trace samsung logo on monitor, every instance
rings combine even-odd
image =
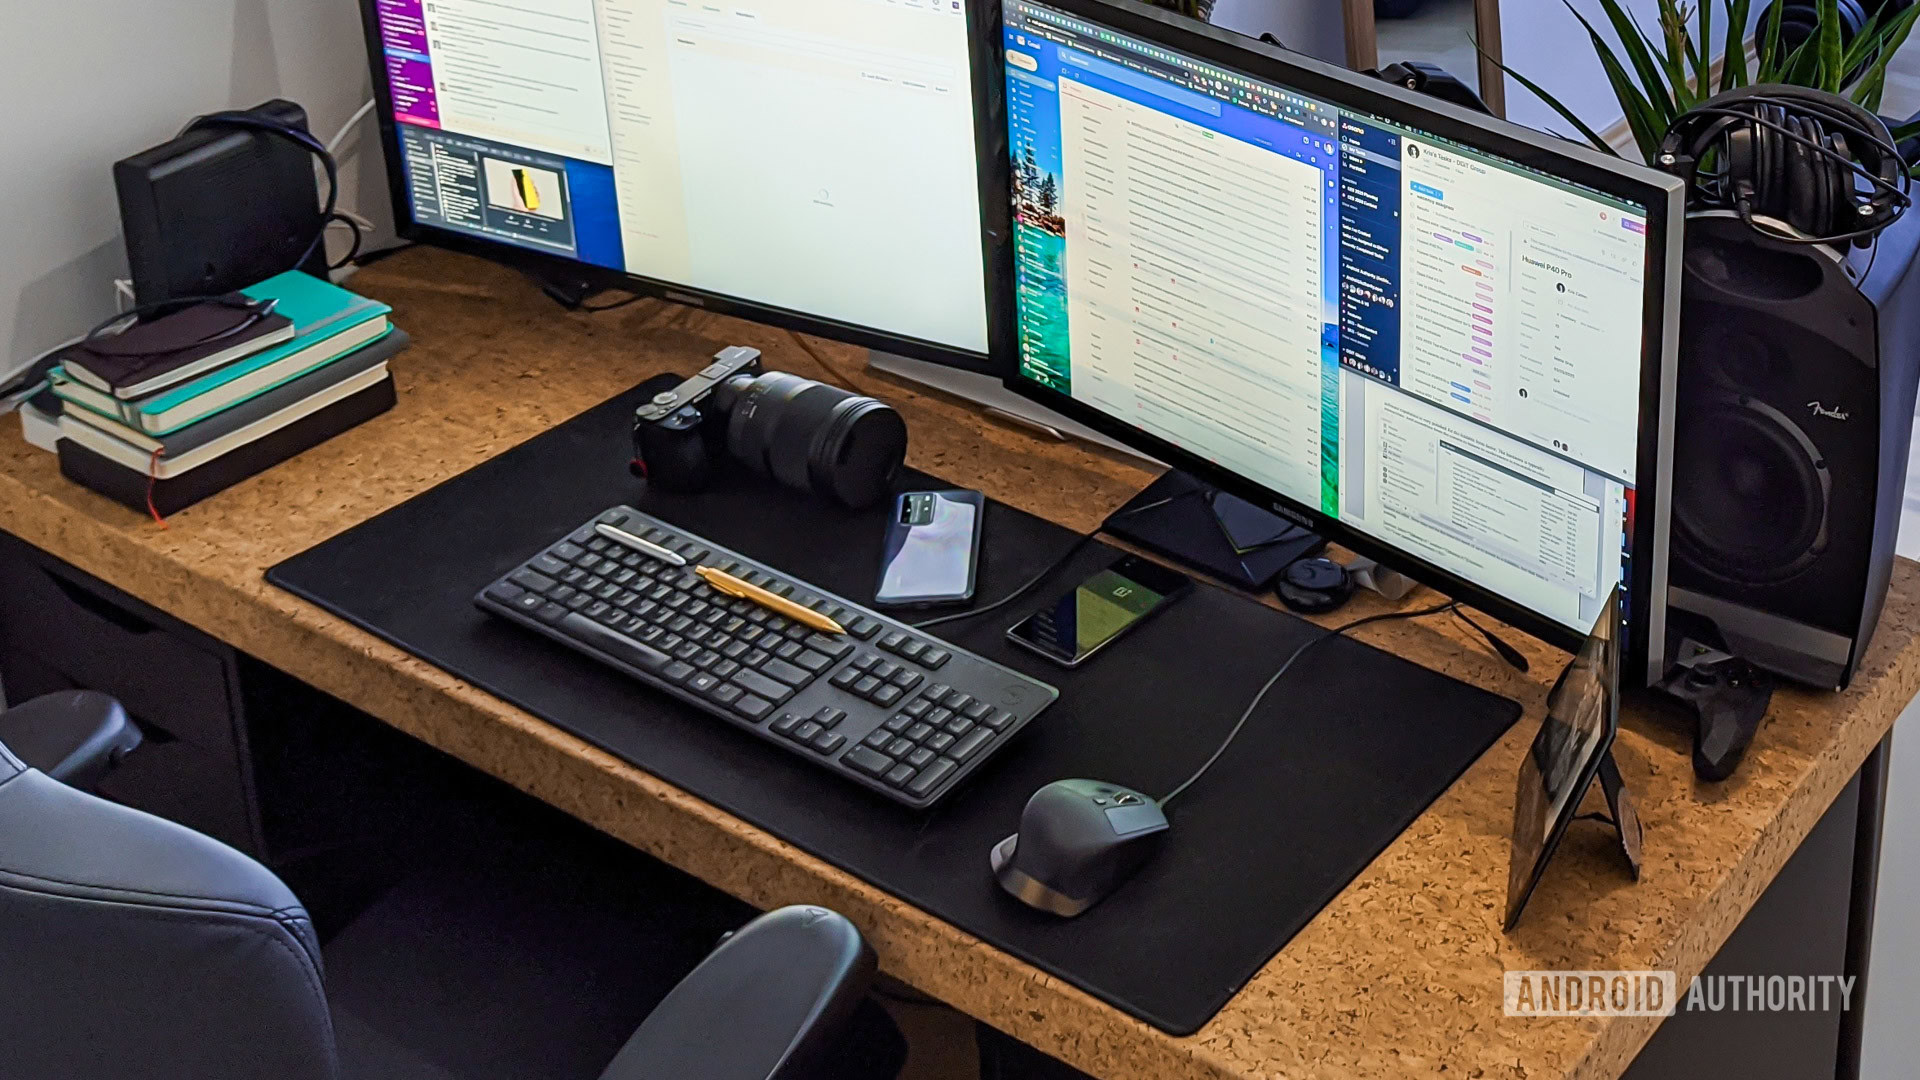
[[[1317,527],[1315,523],[1305,515],[1280,504],[1274,503],[1269,508],[1275,514],[1302,527],[1311,531]]]

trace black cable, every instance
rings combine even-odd
[[[630,306],[648,298],[642,295],[637,294],[629,296],[625,299],[604,304],[594,305],[583,303],[577,306],[574,310],[590,314],[611,311]]]
[[[1003,608],[1015,602],[1054,576],[1076,557],[1094,538],[1094,534],[1084,534],[1069,549],[1044,570],[1009,595],[989,605],[912,624],[918,629],[925,629],[982,616]]]
[[[1483,626],[1471,617],[1456,603],[1453,608],[1453,614],[1473,629],[1478,631],[1498,656],[1521,673],[1530,672],[1530,661],[1514,647]]]
[[[1301,657],[1318,645],[1342,636],[1367,625],[1388,621],[1419,618],[1448,612],[1457,606],[1452,602],[1429,608],[1372,615],[1352,621],[1310,639],[1297,648],[1275,672],[1247,706],[1229,733],[1204,764],[1169,794],[1156,801],[1163,809],[1202,778],[1224,755],[1273,689]]]
[[[254,113],[234,111],[225,111],[203,115],[192,120],[180,134],[186,134],[204,127],[226,127],[265,132],[276,135],[305,149],[319,160],[329,183],[318,231],[303,253],[293,265],[295,269],[304,266],[322,247],[328,228],[337,215],[340,187],[337,162],[332,154],[309,132]]]
[[[241,293],[188,295],[139,305],[115,314],[92,328],[75,344],[90,344],[114,337],[130,329],[132,324],[149,316],[202,305],[220,306],[250,314],[249,320],[225,331],[222,336],[237,334],[273,313],[278,301],[272,299],[258,300]],[[209,338],[200,344],[210,343],[214,339]]]

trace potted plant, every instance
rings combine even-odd
[[[1563,0],[1588,33],[1643,158],[1651,162],[1676,117],[1723,91],[1758,83],[1781,83],[1821,89],[1842,95],[1877,114],[1886,86],[1888,62],[1908,38],[1920,13],[1920,6],[1882,5],[1857,30],[1845,24],[1836,0],[1818,0],[1809,23],[1803,12],[1795,28],[1807,36],[1796,46],[1782,39],[1783,14],[1788,4],[1777,2],[1763,13],[1751,64],[1746,39],[1752,0],[1699,0],[1697,7],[1678,0],[1659,0],[1656,38],[1615,0],[1599,0],[1605,16],[1622,43],[1618,54],[1582,12]],[[1502,63],[1501,68],[1556,111],[1599,150],[1617,153],[1597,131],[1532,80]],[[1896,142],[1920,132],[1920,122],[1893,127]],[[1713,71],[1713,49],[1717,42],[1724,50],[1718,77]],[[1716,31],[1716,7],[1725,27]]]

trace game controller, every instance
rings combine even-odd
[[[1656,688],[1692,710],[1698,719],[1693,756],[1694,771],[1702,780],[1723,781],[1738,768],[1768,710],[1774,689],[1773,677],[1742,660],[1724,653],[1704,652],[1675,670]]]

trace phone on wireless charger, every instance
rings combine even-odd
[[[905,493],[897,499],[887,533],[875,602],[878,606],[923,608],[966,603],[975,596],[978,555],[985,509],[985,496],[974,490]]]
[[[1193,583],[1189,578],[1143,558],[1128,555],[1013,627],[1007,634],[1010,641],[1069,668],[1077,666],[1191,590]]]

